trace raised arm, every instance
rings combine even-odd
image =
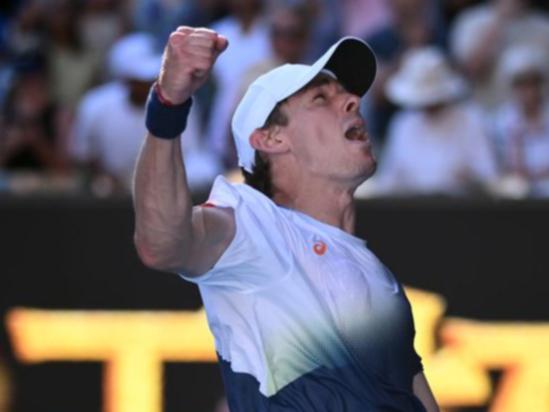
[[[231,209],[193,207],[180,148],[180,137],[160,138],[149,133],[146,138],[136,166],[134,185],[135,231],[135,244],[141,260],[148,266],[158,270],[184,273],[190,276],[200,275],[212,267],[232,240],[235,230],[234,215]],[[189,100],[196,90],[204,84],[218,55],[227,47],[227,39],[210,30],[181,27],[170,35],[165,51],[157,91],[167,100],[176,106]]]

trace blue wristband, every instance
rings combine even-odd
[[[146,127],[151,134],[156,137],[166,139],[173,139],[179,137],[185,129],[187,124],[187,120],[192,104],[192,98],[178,105],[169,106],[162,103],[158,96],[154,86],[152,86],[146,104]]]

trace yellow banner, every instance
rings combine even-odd
[[[82,311],[58,311],[17,308],[7,315],[7,325],[17,357],[24,362],[63,361],[97,361],[106,363],[104,378],[105,412],[162,412],[162,370],[164,362],[216,362],[216,357],[212,337],[208,329],[204,312]],[[415,347],[423,358],[426,374],[441,407],[489,406],[489,412],[549,411],[549,323],[524,323],[482,322],[459,319],[443,318],[446,303],[439,295],[407,288],[413,310],[417,333]],[[500,370],[504,373],[497,387],[493,388],[489,376],[490,370]]]

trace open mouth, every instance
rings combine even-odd
[[[368,140],[368,136],[364,126],[364,123],[361,121],[355,123],[348,128],[345,133],[345,138],[350,141],[366,141]]]

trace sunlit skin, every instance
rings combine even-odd
[[[266,131],[256,131],[251,138],[252,145],[268,157],[271,167],[276,203],[308,214],[319,220],[351,232],[354,224],[354,209],[352,205],[353,193],[358,186],[375,172],[376,164],[369,138],[350,140],[346,138],[345,133],[352,126],[365,124],[359,114],[360,97],[346,91],[340,83],[327,75],[321,74],[300,92],[292,96],[283,104],[282,109],[289,119],[288,126],[275,127]]]

